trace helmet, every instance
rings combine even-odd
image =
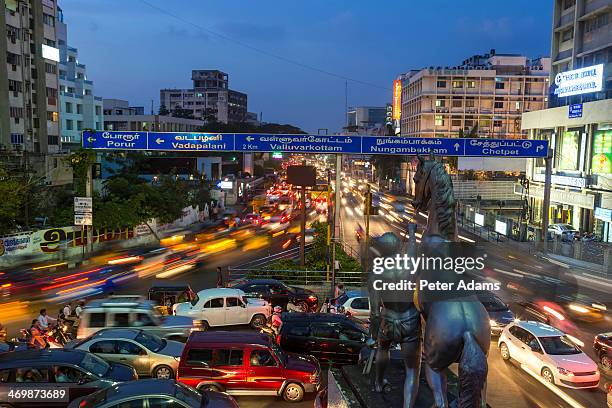
[[[277,305],[277,306],[274,307],[273,310],[274,313],[280,313],[278,314],[282,313],[282,307]]]

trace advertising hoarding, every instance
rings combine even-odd
[[[401,117],[401,81],[399,80],[394,80],[393,87],[393,113],[392,118],[395,120],[399,120]]]
[[[604,65],[601,64],[558,73],[555,77],[555,85],[554,94],[559,97],[564,97],[594,92],[598,92],[602,90],[603,82]]]
[[[593,155],[591,165],[592,172],[595,174],[612,174],[612,129],[607,130],[599,130],[595,132],[593,143]]]

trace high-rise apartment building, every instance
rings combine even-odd
[[[547,102],[550,62],[550,58],[539,58],[531,60],[524,56],[511,54],[498,54],[492,49],[489,53],[473,56],[463,61],[460,65],[451,67],[431,67],[411,71],[399,77],[402,83],[401,100],[401,135],[412,137],[455,137],[475,129],[479,137],[504,138],[519,138],[525,136],[520,124],[522,112],[543,109]]]
[[[551,88],[550,107],[562,106],[571,104],[612,98],[612,0],[553,0],[553,14],[551,52],[552,61],[551,76],[551,84],[554,84],[557,74],[575,69],[603,64],[606,75],[603,80],[602,91],[585,93],[563,97],[557,97],[554,92],[555,87]]]
[[[3,9],[0,15],[0,55],[6,62],[0,64],[0,144],[4,149],[25,151],[44,154],[60,152],[59,124],[58,75],[59,52],[56,34],[56,17],[58,8],[55,0],[5,0]]]
[[[359,107],[349,107],[347,113],[347,126],[370,127],[384,125],[387,119],[387,107],[357,106]]]
[[[172,113],[178,108],[189,111],[195,119],[225,123],[236,122],[245,122],[247,118],[247,94],[229,89],[229,83],[228,74],[218,70],[192,70],[193,89],[160,89],[160,105],[164,106]]]
[[[549,109],[523,113],[521,125],[524,131],[528,133],[530,138],[548,140],[552,153],[551,163],[552,171],[549,208],[544,207],[545,160],[528,160],[526,175],[531,184],[528,191],[516,184],[515,193],[529,196],[531,222],[538,224],[542,222],[544,214],[548,213],[549,223],[567,223],[582,231],[595,232],[602,241],[612,242],[612,0],[553,0],[553,12],[551,50],[552,64],[549,93],[550,97]]]
[[[57,41],[60,52],[59,77],[60,130],[62,146],[66,148],[78,148],[81,144],[81,132],[85,129],[103,130],[103,103],[101,97],[94,96],[93,82],[87,78],[86,66],[78,61],[78,49],[68,46],[68,36],[67,27],[64,21],[62,10],[58,7],[56,26],[57,32]]]

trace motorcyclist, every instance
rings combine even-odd
[[[37,348],[47,348],[47,343],[44,337],[42,328],[39,319],[34,319],[31,326],[29,330],[30,332],[30,341],[29,343],[33,346]]]

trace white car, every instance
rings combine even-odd
[[[242,290],[229,288],[212,288],[199,291],[196,298],[191,302],[177,303],[175,311],[176,315],[190,317],[196,320],[200,320],[204,330],[210,327],[234,325],[242,325],[249,324],[254,328],[259,328],[265,325],[271,313],[271,307],[269,303],[260,299],[246,298],[245,294]]]
[[[511,358],[524,365],[531,371],[542,376],[547,381],[556,385],[574,388],[595,388],[599,386],[600,375],[597,364],[583,352],[561,331],[543,323],[528,321],[519,321],[510,324],[503,330],[498,341],[498,346],[503,359],[507,361]]]
[[[336,307],[343,307],[346,314],[367,322],[370,318],[370,307],[369,298],[363,295],[363,291],[350,291],[341,295],[336,301]]]

